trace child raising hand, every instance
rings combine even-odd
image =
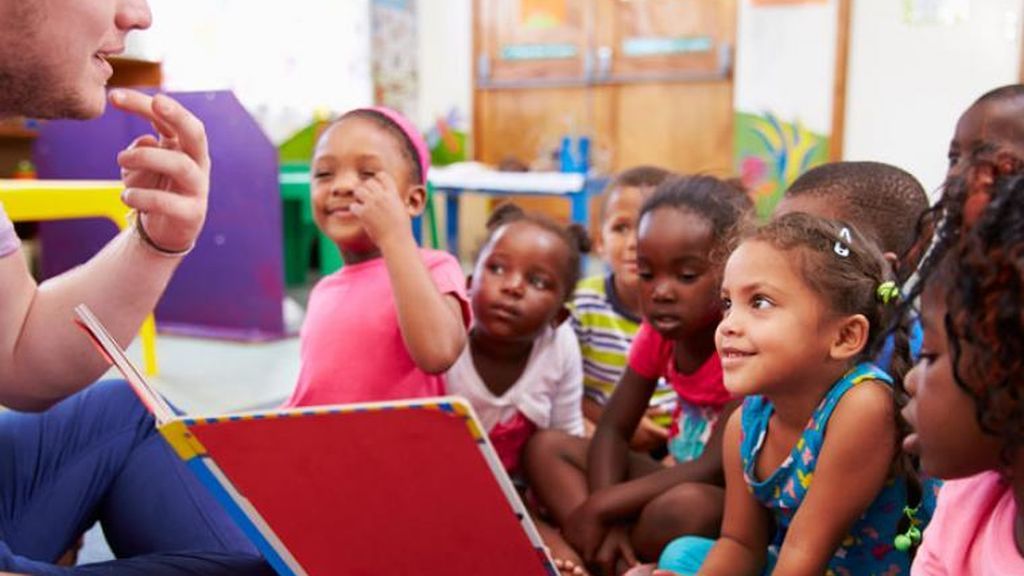
[[[320,137],[313,156],[312,208],[316,226],[338,246],[346,266],[321,280],[310,294],[307,316],[301,332],[301,366],[298,385],[287,405],[294,406],[371,401],[441,395],[445,392],[441,375],[454,363],[464,347],[470,314],[460,264],[448,253],[418,248],[411,230],[411,218],[424,211],[429,155],[424,140],[408,120],[390,109],[376,107],[349,111],[327,128]]]

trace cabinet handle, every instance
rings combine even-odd
[[[477,60],[477,77],[480,82],[485,82],[491,77],[491,65],[489,56],[485,53],[481,53]]]
[[[607,79],[611,73],[614,50],[609,46],[600,46],[597,50],[597,79],[602,80]]]

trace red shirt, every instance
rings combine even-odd
[[[642,322],[631,346],[629,356],[629,367],[643,378],[654,379],[664,377],[676,392],[680,399],[694,406],[707,406],[720,409],[731,400],[731,396],[724,386],[720,359],[717,352],[713,353],[706,362],[691,374],[680,373],[676,368],[674,360],[674,350],[677,342],[664,339],[657,331],[646,322]]]

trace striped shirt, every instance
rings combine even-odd
[[[583,360],[584,384],[584,396],[602,406],[606,404],[627,366],[630,346],[640,326],[640,319],[625,309],[615,293],[613,275],[591,276],[580,281],[569,304],[572,327],[579,341]],[[658,384],[650,403],[651,408],[658,407],[670,416],[674,411],[677,397],[675,391],[662,379]],[[668,424],[670,417],[659,419],[659,423]]]

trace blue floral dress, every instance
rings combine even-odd
[[[778,469],[763,481],[757,479],[755,472],[756,461],[763,444],[773,410],[772,404],[763,396],[748,396],[742,407],[741,457],[746,481],[751,492],[760,503],[773,512],[777,530],[769,551],[769,568],[765,573],[770,573],[793,518],[813,480],[815,466],[821,450],[828,421],[839,400],[852,387],[865,380],[880,380],[891,384],[892,380],[886,373],[869,363],[862,363],[854,368],[832,387],[815,411],[792,452]],[[826,576],[889,576],[909,573],[910,556],[895,549],[893,543],[908,494],[903,478],[890,479],[865,513],[856,522],[829,564]]]

